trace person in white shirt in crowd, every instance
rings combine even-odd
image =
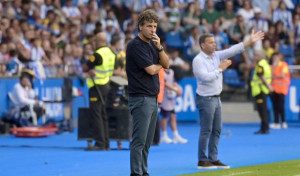
[[[243,3],[243,7],[238,10],[237,14],[242,16],[245,22],[247,23],[249,19],[250,20],[253,16],[254,18],[254,12],[252,7],[251,0],[244,0]]]
[[[259,31],[268,32],[268,21],[264,18],[261,16],[261,9],[257,7],[254,7],[253,12],[254,10],[254,17],[249,20],[249,23],[251,27],[255,27],[255,30]]]
[[[281,0],[278,5],[277,9],[273,12],[272,17],[272,22],[276,23],[276,22],[280,21],[282,22],[285,29],[285,30],[292,31],[293,31],[294,27],[292,19],[292,15],[290,11],[288,9],[287,11],[286,3],[282,0]]]
[[[179,85],[175,82],[174,77],[174,71],[171,69],[165,69],[165,82],[164,95],[163,100],[161,104],[161,109],[160,113],[162,117],[161,121],[160,121],[162,132],[162,136],[160,140],[161,143],[187,143],[188,141],[189,140],[185,139],[179,135],[177,128],[177,122],[176,118],[175,105],[176,97],[180,96],[182,93],[182,91]],[[173,140],[168,137],[167,131],[168,117],[170,117],[170,124],[173,134]]]
[[[80,23],[81,13],[77,6],[73,6],[73,0],[67,0],[66,2],[66,6],[63,7],[62,10],[66,16],[67,20],[71,23],[76,23],[76,24]]]

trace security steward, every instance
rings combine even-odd
[[[257,64],[255,68],[253,77],[251,83],[251,89],[252,95],[255,99],[255,101],[257,108],[261,121],[261,129],[253,134],[269,134],[269,128],[268,121],[269,123],[269,118],[267,110],[267,103],[266,103],[269,93],[273,91],[273,89],[271,86],[271,77],[272,75],[271,68],[268,62],[266,61],[264,53],[261,51],[256,51],[254,57]]]
[[[98,48],[83,67],[83,71],[88,72],[90,78],[87,78],[87,85],[89,89],[89,97],[91,120],[91,125],[93,133],[93,138],[95,142],[94,146],[86,149],[87,150],[110,150],[109,141],[108,119],[106,113],[106,103],[107,95],[110,89],[109,82],[110,82],[110,78],[113,74],[115,63],[116,56],[112,50],[107,46],[107,38],[105,32],[101,32],[96,35],[95,40],[95,46]]]

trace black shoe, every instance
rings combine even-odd
[[[216,166],[209,161],[199,161],[198,163],[198,167],[196,168],[201,169],[215,169],[218,167]]]
[[[211,163],[216,166],[218,167],[216,168],[229,169],[230,167],[230,166],[223,164],[219,159],[218,161],[212,162]]]
[[[92,146],[94,147],[89,147],[85,148],[85,151],[104,151],[108,150],[104,147]]]
[[[266,131],[262,130],[258,130],[260,131],[254,132],[254,134],[269,134],[270,133],[269,130],[264,130]]]

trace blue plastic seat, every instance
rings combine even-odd
[[[166,35],[166,42],[167,46],[179,49],[182,49],[184,46],[184,41],[180,35],[180,32],[178,31],[170,31],[172,32],[168,32]]]
[[[245,82],[240,80],[237,70],[233,69],[228,69],[223,72],[224,83],[230,86],[235,87],[243,87],[245,86]]]

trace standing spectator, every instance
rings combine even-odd
[[[175,108],[175,101],[176,97],[181,96],[182,92],[182,91],[179,85],[175,82],[174,77],[174,71],[171,69],[165,69],[165,75],[164,73],[165,79],[165,84],[163,100],[161,106],[161,111],[160,111],[162,118],[160,122],[162,131],[162,136],[160,140],[161,143],[186,143],[189,141],[188,140],[181,137],[178,132],[177,128],[177,124]],[[168,117],[170,117],[170,124],[173,134],[173,140],[171,140],[168,136],[167,131]]]
[[[287,95],[290,83],[290,75],[288,65],[287,63],[282,60],[284,59],[282,54],[277,52],[272,55],[272,64],[271,69],[272,67],[272,80],[271,85],[274,90],[271,94],[271,99],[272,99],[275,122],[272,124],[270,124],[270,128],[275,129],[279,129],[281,128],[279,120],[279,115],[281,118],[281,122],[282,128],[286,129],[289,127],[288,126],[285,120],[285,106],[284,108],[285,96]]]
[[[201,52],[193,59],[193,71],[197,81],[197,89],[196,91],[197,95],[196,102],[199,110],[201,131],[199,139],[198,158],[198,169],[208,168],[206,169],[217,168],[231,168],[218,160],[218,146],[222,125],[222,109],[220,97],[220,94],[222,90],[222,71],[226,70],[231,65],[231,61],[227,59],[239,53],[243,52],[243,50],[257,41],[263,39],[263,32],[254,33],[253,30],[250,39],[242,43],[235,45],[228,49],[221,51],[215,51],[215,42],[212,34],[205,34],[200,37],[199,41],[201,48]],[[208,146],[208,155],[206,154]]]
[[[130,148],[130,161],[131,175],[149,175],[147,171],[148,169],[148,155],[150,146],[153,140],[157,118],[158,107],[157,104],[157,96],[159,92],[159,81],[158,74],[162,67],[169,68],[169,59],[164,51],[159,38],[156,33],[157,26],[159,19],[153,10],[146,10],[139,14],[138,19],[138,29],[140,34],[128,44],[126,52],[126,69],[128,80],[128,92],[129,94],[128,103],[133,120],[133,129],[132,140]]]
[[[253,12],[254,10],[254,17],[249,20],[249,23],[251,27],[255,27],[255,30],[259,31],[268,32],[268,21],[262,17],[261,16],[261,9],[257,8],[259,7],[254,7]]]
[[[201,15],[201,22],[203,25],[207,25],[210,30],[212,29],[212,26],[214,22],[220,18],[220,15],[218,11],[216,9],[215,11],[214,4],[214,0],[207,0],[207,2],[206,7],[207,7]]]
[[[49,60],[45,53],[43,49],[40,45],[40,39],[36,38],[32,38],[30,42],[32,46],[31,51],[31,63],[30,61],[29,66],[33,71],[34,69],[35,74],[37,78],[45,78],[45,73],[44,69],[43,64],[45,64],[49,63]]]
[[[244,0],[243,3],[243,7],[238,10],[237,14],[242,16],[244,20],[244,22],[246,22],[247,23],[250,19],[254,17],[254,12],[251,4],[251,0]]]
[[[259,130],[254,133],[255,134],[269,134],[269,118],[267,110],[267,98],[269,94],[269,93],[273,91],[273,89],[271,85],[271,77],[272,75],[271,68],[265,57],[264,53],[261,51],[256,51],[255,54],[255,59],[256,65],[252,79],[251,84],[251,89],[252,95],[255,99],[255,105],[257,106],[257,110],[259,114],[259,116],[261,120],[261,125]]]

